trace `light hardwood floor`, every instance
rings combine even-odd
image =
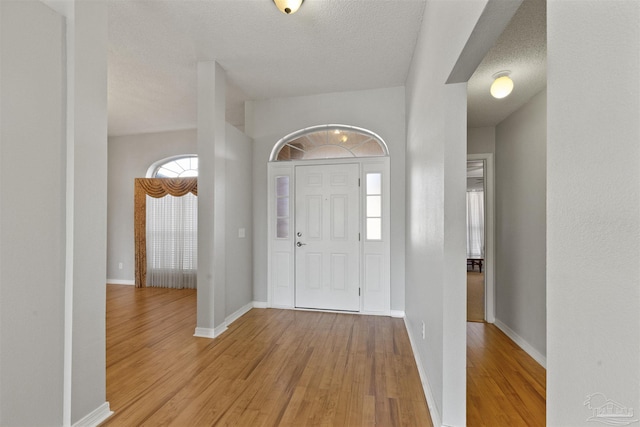
[[[109,426],[167,425],[184,426],[224,425],[231,426],[432,426],[403,320],[393,318],[269,309],[254,309],[234,322],[225,333],[214,340],[194,337],[196,292],[187,290],[135,289],[130,286],[107,285],[107,398],[115,414],[102,425]]]
[[[485,289],[484,278],[484,273],[472,271],[467,271],[467,321],[480,322],[484,322],[485,318],[485,312],[484,308],[485,302],[485,297],[484,293]]]
[[[248,426],[303,426],[307,425],[348,426],[432,426],[406,332],[402,320],[379,317],[277,310],[253,310],[233,323],[226,332],[214,340],[194,338],[196,292],[153,289],[137,290],[130,286],[107,285],[107,399],[116,413],[102,425],[112,426],[163,425],[189,426],[210,425]],[[482,323],[467,323],[467,426],[543,426],[545,422],[545,370],[493,325]]]
[[[469,322],[467,326],[467,426],[472,427],[488,427],[507,426],[512,427],[527,426],[536,427],[546,425],[546,370],[511,340],[493,324]]]

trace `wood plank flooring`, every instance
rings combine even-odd
[[[403,320],[393,318],[269,309],[253,309],[232,324],[227,331],[214,340],[194,337],[196,294],[189,290],[136,289],[130,286],[107,285],[107,399],[115,413],[103,426],[211,426],[431,426],[430,417]]]
[[[467,321],[480,322],[484,322],[485,318],[485,294],[484,273],[467,271]]]
[[[493,324],[468,322],[467,327],[467,425],[471,427],[486,427],[507,426],[511,427],[528,426],[536,427],[546,425],[546,370],[541,366]]]
[[[111,426],[164,425],[189,426],[212,425],[246,426],[381,425],[431,426],[430,418],[402,319],[379,317],[277,310],[253,310],[232,324],[228,331],[215,340],[194,337],[196,293],[190,290],[136,289],[130,286],[107,285],[107,398],[115,414],[103,424]],[[467,426],[545,426],[545,370],[493,325],[467,323]]]

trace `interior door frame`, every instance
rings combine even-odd
[[[268,281],[267,307],[290,309],[296,309],[295,303],[295,166],[311,165],[359,164],[360,192],[359,198],[360,208],[360,289],[360,312],[349,312],[354,314],[391,315],[390,271],[390,157],[371,157],[291,161],[268,162],[268,186],[267,190],[268,206],[267,220],[268,224]],[[381,173],[383,198],[382,223],[383,231],[381,240],[374,241],[366,239],[365,216],[366,177],[368,173]],[[287,237],[277,237],[278,222],[276,192],[276,179],[288,177],[289,204],[288,231]]]
[[[495,219],[495,178],[493,153],[484,153],[480,154],[467,154],[467,161],[484,161],[484,178],[485,228],[484,232],[485,238],[485,258],[484,262],[485,282],[485,319],[487,323],[495,323]]]

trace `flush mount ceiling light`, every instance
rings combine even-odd
[[[296,12],[300,7],[304,0],[273,0],[277,8],[282,12],[288,15]]]
[[[510,76],[510,71],[502,71],[493,75],[494,81],[491,86],[490,91],[491,95],[495,98],[500,99],[504,98],[510,94],[513,90],[514,84]]]

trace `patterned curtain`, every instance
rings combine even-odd
[[[139,288],[147,286],[147,196],[158,199],[167,196],[180,197],[190,193],[197,197],[197,178],[140,178],[135,179],[134,200],[134,222],[135,244],[135,286]]]

